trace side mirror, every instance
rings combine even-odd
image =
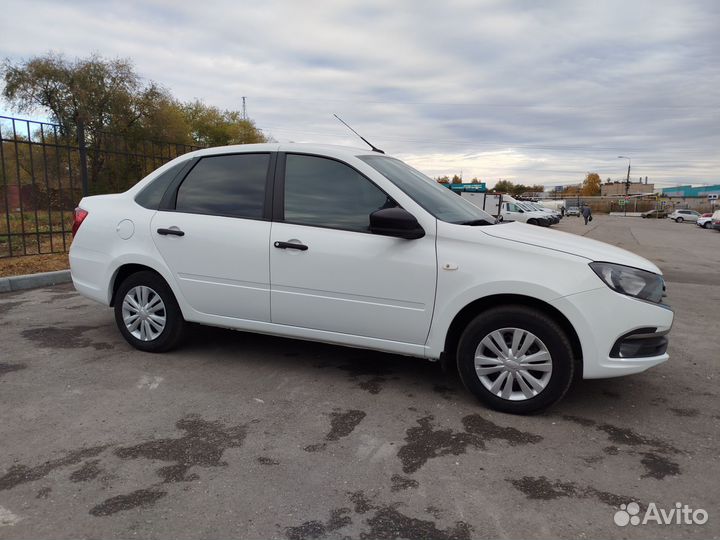
[[[408,239],[418,239],[425,236],[425,232],[420,225],[414,216],[402,208],[395,207],[381,209],[371,213],[369,217],[370,223],[370,231],[375,234]]]

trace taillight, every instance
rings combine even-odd
[[[77,206],[74,211],[73,219],[72,234],[74,238],[79,228],[85,219],[88,215],[88,211],[85,210]]]

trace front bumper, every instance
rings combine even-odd
[[[618,377],[638,373],[668,360],[667,347],[667,334],[671,328],[674,316],[673,311],[667,306],[638,300],[611,290],[608,286],[556,299],[552,304],[567,316],[578,334],[583,353],[583,379]],[[632,343],[632,336],[638,336],[638,340],[648,341]]]

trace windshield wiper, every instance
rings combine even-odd
[[[474,219],[476,220],[470,220],[461,222],[457,222],[455,223],[461,225],[474,226],[482,226],[493,225],[497,224],[497,220],[491,222],[485,219]]]

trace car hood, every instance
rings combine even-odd
[[[661,270],[654,264],[646,259],[626,250],[598,241],[574,234],[524,224],[516,222],[482,228],[483,232],[494,237],[527,244],[574,255],[585,258],[591,261],[599,261],[610,262],[642,269],[658,274],[662,274]]]

